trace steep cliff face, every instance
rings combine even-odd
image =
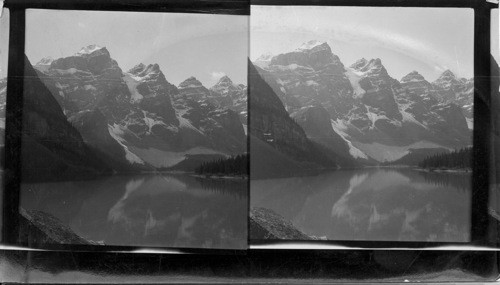
[[[23,180],[27,181],[67,179],[76,179],[94,176],[109,172],[110,168],[86,144],[78,131],[69,123],[60,106],[39,78],[27,58],[25,58],[25,66],[23,116],[22,143],[21,147]]]
[[[353,157],[349,155],[349,145],[345,139],[333,130],[330,117],[326,109],[320,106],[309,107],[303,108],[293,114],[293,118],[303,129],[309,139],[321,145],[332,152],[337,154],[337,161],[340,166],[354,166],[355,164]]]
[[[310,140],[300,125],[292,119],[273,90],[262,78],[253,64],[249,63],[249,107],[251,111],[249,133],[251,137],[250,145],[251,173],[252,177],[273,176],[284,176],[305,174],[309,171],[327,168],[338,168],[336,155]]]
[[[257,71],[251,63],[249,67],[250,81],[250,108],[252,112],[250,128],[250,133],[260,139],[272,145],[275,144],[288,144],[290,148],[294,148],[302,152],[307,152],[309,141],[304,131],[296,122],[292,120],[279,99],[270,87],[260,76]]]

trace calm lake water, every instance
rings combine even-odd
[[[326,173],[317,176],[259,180],[251,181],[251,206],[268,208],[283,216],[306,234],[333,240],[413,241],[467,242],[470,238],[471,173],[431,173],[408,169],[363,169],[361,170],[345,170]]]
[[[34,209],[49,213],[58,218],[80,236],[95,241],[101,241],[108,245],[209,248],[225,248],[238,249],[247,247],[247,182],[243,180],[216,180],[197,178],[185,175],[140,175],[138,176],[114,176],[99,180],[72,182],[26,184],[22,186],[21,197],[21,206],[27,209]]]

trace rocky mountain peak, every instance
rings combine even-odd
[[[61,76],[72,76],[78,73],[78,76],[84,76],[84,74],[89,72],[95,75],[103,76],[109,79],[116,79],[121,77],[122,71],[115,60],[111,58],[109,51],[105,47],[101,47],[96,45],[90,45],[85,47],[84,47],[77,53],[71,56],[59,58],[52,61],[50,65],[34,65],[38,70],[43,72]]]
[[[382,63],[381,59],[379,58],[367,60],[364,58],[362,58],[352,65],[350,67],[359,73],[366,75],[381,75],[386,76],[387,72],[385,68]]]
[[[135,66],[127,72],[135,76],[140,77],[144,77],[148,75],[162,74],[159,65],[155,63],[155,64],[144,65],[143,63],[139,63],[139,64]]]
[[[39,62],[38,62],[35,64],[39,66],[44,65],[49,65],[55,60],[51,57],[50,56],[42,58]]]
[[[373,66],[382,66],[382,63],[380,58],[378,58],[370,60],[370,63],[369,64]]]
[[[222,85],[220,84],[226,85],[230,85],[228,84],[232,85],[233,83],[231,79],[226,75],[222,76],[224,77],[221,77],[216,85]]]
[[[416,71],[412,71],[401,79],[401,83],[414,82],[426,81],[425,80],[425,78],[420,74]]]
[[[268,52],[267,52],[263,54],[256,59],[256,61],[270,61],[272,59],[273,55],[272,53]]]
[[[233,83],[231,79],[226,75],[225,76],[221,77],[217,83],[213,86],[210,89],[210,90],[221,94],[225,94],[231,92],[237,92],[243,89]]]
[[[136,65],[127,72],[133,74],[138,74],[143,71],[146,67],[147,66],[142,63],[140,63]]]
[[[339,57],[333,54],[329,45],[325,42],[314,41],[310,41],[301,45],[298,49],[272,57],[271,62],[262,62],[264,61],[257,62],[261,67],[266,68],[279,65],[284,66],[288,66],[288,68],[294,68],[298,66],[310,67],[316,70],[323,70],[327,67],[333,70],[327,71],[331,73],[341,73],[345,71],[343,65],[340,61]]]
[[[109,57],[109,53],[106,47],[102,47],[95,44],[94,44],[83,47],[82,47],[80,51],[75,54],[75,56],[98,55],[107,54]]]
[[[265,53],[260,56],[255,60],[255,64],[263,68],[267,67],[270,63],[274,55],[269,52]]]
[[[301,52],[305,51],[309,51],[328,50],[332,51],[331,50],[330,46],[325,42],[323,42],[316,40],[311,40],[303,44],[298,48],[295,50]]]
[[[364,58],[362,58],[358,60],[349,67],[355,69],[357,70],[367,65],[368,61]]]
[[[455,74],[452,71],[448,69],[446,70],[441,74],[440,78],[456,78]]]
[[[447,69],[440,76],[437,80],[432,83],[436,85],[441,88],[448,89],[458,85],[462,85],[462,84],[456,76],[451,70]]]
[[[156,62],[155,64],[152,64],[148,65],[147,69],[153,72],[159,72],[160,70],[159,66]]]
[[[193,76],[192,76],[180,83],[178,87],[181,89],[186,88],[192,88],[203,87],[202,83],[199,81]]]

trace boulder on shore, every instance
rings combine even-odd
[[[19,241],[23,244],[36,247],[43,246],[47,244],[57,244],[80,245],[99,245],[98,243],[84,239],[72,231],[69,227],[65,225],[57,218],[45,212],[34,210],[26,210],[20,207],[19,224],[20,228],[19,235]]]
[[[281,239],[286,240],[312,240],[313,238],[305,234],[299,230],[290,222],[280,215],[273,211],[265,208],[257,207],[251,209],[250,214],[250,238],[254,240],[270,239],[275,240]]]

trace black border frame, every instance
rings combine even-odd
[[[490,10],[498,8],[498,4],[494,4],[485,0],[410,0],[406,1],[394,0],[375,1],[371,0],[359,0],[355,1],[341,0],[330,1],[326,0],[251,0],[251,5],[270,6],[339,6],[362,7],[435,8],[446,8],[473,9],[474,15],[474,107],[473,154],[474,158],[472,168],[471,223],[470,242],[426,242],[343,240],[313,241],[293,240],[272,240],[250,239],[250,245],[287,246],[300,248],[301,245],[324,245],[326,249],[330,246],[338,246],[360,248],[410,248],[414,249],[423,248],[434,248],[446,246],[457,246],[462,247],[473,246],[490,247],[495,248],[500,246],[498,239],[499,222],[488,214],[490,183],[491,148],[491,136],[492,118],[491,113],[495,107],[491,105],[492,87],[492,68],[495,63],[491,57],[490,34],[491,17]]]
[[[474,106],[474,150],[475,162],[473,166],[473,181],[471,229],[471,242],[464,243],[353,241],[342,241],[314,242],[320,244],[353,247],[386,248],[411,248],[436,247],[446,245],[471,246],[497,246],[497,236],[498,222],[488,215],[488,203],[490,168],[490,150],[491,104],[490,21],[490,10],[498,7],[498,5],[481,0],[358,0],[354,2],[347,0],[296,0],[292,1],[280,0],[252,0],[251,5],[280,5],[384,7],[470,8],[474,10],[474,71],[475,83]],[[25,23],[25,9],[99,10],[116,11],[167,12],[204,13],[241,15],[250,15],[249,1],[243,0],[194,1],[172,0],[128,0],[124,1],[114,0],[103,2],[96,0],[73,1],[55,0],[42,1],[28,0],[6,0],[5,7],[10,9],[10,35],[6,118],[5,158],[6,162],[4,184],[5,188],[4,197],[2,243],[9,245],[18,245],[16,232],[19,233],[18,215],[20,176],[20,157],[22,104],[24,65]],[[43,248],[58,250],[83,251],[125,251],[144,248],[127,246],[99,246],[51,245]],[[190,253],[213,254],[242,254],[242,250],[228,250],[160,247],[158,251],[171,249]],[[270,244],[278,241],[265,241],[251,240],[251,245]],[[279,241],[280,244],[293,243],[310,243],[303,241]]]
[[[21,177],[21,148],[24,83],[26,9],[45,9],[99,11],[150,12],[187,13],[233,15],[249,16],[249,2],[245,0],[210,0],[206,1],[184,0],[170,0],[161,2],[157,0],[129,0],[125,1],[115,0],[107,2],[96,0],[75,1],[53,0],[45,1],[13,0],[4,2],[4,7],[10,9],[9,43],[7,93],[5,149],[5,160],[4,181],[3,202],[4,200],[2,237],[1,242],[5,245],[63,251],[90,251],[94,252],[147,250],[153,252],[166,252],[171,251],[192,254],[208,254],[239,255],[244,254],[247,249],[192,248],[187,247],[183,248],[167,246],[163,247],[146,247],[134,246],[49,244],[42,246],[18,241],[18,234],[20,230],[19,212]],[[249,193],[247,203],[247,209],[249,206]]]

